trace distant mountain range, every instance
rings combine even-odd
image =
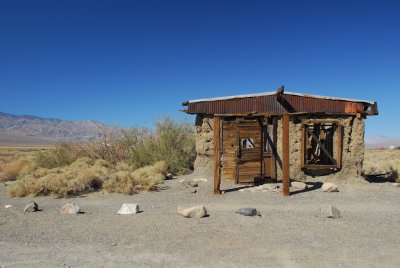
[[[111,126],[95,120],[81,121],[72,121],[49,118],[45,118],[29,115],[16,115],[0,112],[0,145],[38,145],[53,144],[58,141],[86,141],[95,140],[102,137],[103,131],[118,133],[122,129],[115,126]],[[367,148],[387,147],[392,145],[396,146],[400,146],[400,137],[391,137],[380,136],[376,137],[367,137],[365,143]]]
[[[47,143],[53,143],[59,140],[79,141],[86,140],[95,140],[102,136],[103,131],[118,130],[119,128],[107,125],[101,122],[92,120],[84,121],[72,121],[49,118],[45,118],[29,115],[16,115],[0,112],[0,142],[9,141],[7,142],[14,141],[14,142],[31,140],[32,142]]]

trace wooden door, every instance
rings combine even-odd
[[[236,171],[237,173],[236,160],[237,140],[237,136],[236,121],[222,121],[222,125],[221,129],[222,133],[222,142],[221,165],[221,178],[236,181]]]
[[[268,122],[269,120],[263,124],[263,130],[262,128],[263,134],[263,176],[267,179],[275,179],[275,167],[274,160],[275,162],[274,155],[275,146],[274,137],[275,139],[274,130],[274,126],[272,122]]]
[[[252,183],[258,179],[262,179],[262,169],[263,149],[262,128],[258,120],[250,120],[246,121],[237,121],[237,141],[238,141],[236,153],[237,159],[237,170],[236,183]]]

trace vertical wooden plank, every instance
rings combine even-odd
[[[289,170],[289,114],[284,114],[282,118],[282,166],[283,172],[282,183],[283,185],[282,192],[284,196],[288,196],[290,195],[290,191]]]
[[[277,156],[277,118],[275,115],[272,119],[273,127],[273,134],[272,141],[273,139],[272,150],[272,179],[277,180],[277,164],[276,160]]]
[[[305,156],[307,148],[306,143],[307,143],[306,136],[306,125],[302,125],[302,129],[301,142],[301,167],[304,168],[305,166]]]
[[[263,123],[263,117],[259,118],[258,117],[258,121],[261,129],[261,146],[260,150],[261,168],[261,179],[264,180],[265,171],[264,154],[264,149],[266,145],[265,142],[265,136],[264,138],[265,132],[264,134],[265,129],[264,129],[265,127]]]
[[[337,157],[337,168],[339,169],[341,168],[342,160],[343,141],[343,127],[342,125],[338,125],[338,140]]]
[[[235,123],[236,121],[236,162],[236,169],[235,184],[237,184],[239,183],[239,179],[240,173],[238,159],[239,161],[241,149],[240,144],[240,135],[239,122],[239,118],[236,118]]]
[[[221,175],[220,150],[220,117],[215,117],[213,118],[214,124],[213,123],[214,133],[214,194],[221,194],[220,187]]]

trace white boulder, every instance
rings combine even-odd
[[[185,208],[178,206],[177,210],[179,214],[187,218],[202,218],[206,216],[207,216],[207,211],[205,207],[206,206],[201,205],[199,206]]]
[[[327,182],[323,184],[321,188],[323,192],[338,192],[338,186],[333,183],[329,182]]]
[[[340,212],[337,208],[331,205],[326,205],[328,206],[321,207],[320,213],[322,218],[330,218],[334,219],[339,218],[341,217]]]
[[[301,190],[303,190],[307,188],[307,184],[306,184],[303,182],[293,181],[292,183],[291,181],[291,186],[294,188]]]
[[[64,206],[60,208],[59,212],[62,214],[76,214],[80,213],[80,207],[77,205],[73,203],[68,203],[64,205]]]
[[[134,203],[124,203],[118,211],[117,214],[122,215],[126,215],[137,214],[139,212],[139,208],[138,204]]]

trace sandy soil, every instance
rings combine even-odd
[[[324,193],[319,189],[298,193],[286,198],[275,192],[257,193],[235,191],[237,186],[225,183],[222,188],[234,189],[219,197],[211,194],[212,182],[200,183],[197,194],[190,193],[190,189],[179,183],[179,178],[165,182],[163,191],[128,196],[124,195],[97,193],[75,198],[57,199],[51,197],[35,198],[10,198],[6,196],[4,186],[0,186],[0,266],[7,267],[288,267],[400,267],[400,189],[387,184],[341,185],[339,193]],[[205,204],[211,216],[201,219],[187,219],[177,214],[177,206]],[[342,219],[327,219],[319,217],[319,206],[331,203],[341,211]],[[142,212],[136,215],[116,215],[117,210],[125,202],[138,203]],[[80,205],[84,213],[76,215],[59,215],[58,208],[71,201]],[[233,212],[242,207],[256,207],[265,217],[245,217]],[[36,201],[43,210],[35,213],[22,212],[24,207],[30,200]],[[3,208],[7,204],[12,204],[13,208]]]

